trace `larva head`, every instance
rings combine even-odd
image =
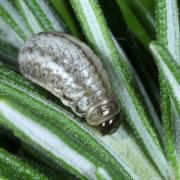
[[[120,112],[108,120],[105,121],[100,124],[99,127],[102,134],[102,135],[111,134],[115,132],[119,127],[121,121],[120,120]]]
[[[104,101],[100,101],[96,106],[94,106],[89,110],[87,118],[87,122],[93,126],[97,126],[99,127],[101,132],[103,135],[110,134],[111,134],[117,130],[120,124],[121,119],[120,116],[119,108],[116,102],[115,101],[103,100]]]

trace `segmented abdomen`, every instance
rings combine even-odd
[[[43,33],[31,38],[25,45],[19,54],[19,61],[20,69],[21,73],[34,82],[40,85],[61,99],[64,104],[72,108],[73,111],[80,116],[86,116],[87,111],[100,100],[108,98],[111,94],[111,90],[109,81],[98,59],[96,62],[97,57],[93,53],[88,47],[76,39],[70,36],[66,36],[65,34],[57,33]]]

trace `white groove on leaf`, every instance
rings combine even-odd
[[[116,47],[119,54],[122,58],[122,61],[124,61],[128,63],[130,66],[130,62],[126,54],[123,50],[121,46],[119,44],[116,39],[111,32],[111,36]]]
[[[18,2],[22,11],[23,11],[25,17],[29,25],[33,31],[34,33],[38,33],[43,31],[42,27],[41,26],[34,15],[33,15],[31,11],[24,1],[25,0],[18,0]]]
[[[180,117],[178,113],[175,105],[171,97],[171,112],[172,112],[171,114],[172,118],[170,119],[173,119],[173,127],[175,135],[174,134],[175,140],[175,145],[176,149],[177,157],[180,163]]]
[[[111,52],[108,46],[107,45],[103,35],[101,29],[99,25],[96,17],[90,4],[89,0],[79,0],[77,1],[81,4],[83,12],[86,17],[86,21],[87,21],[92,34],[94,35],[92,36],[97,38],[94,38],[95,44],[100,46],[97,47],[99,52],[104,52],[101,54],[103,58],[107,59],[111,58]]]
[[[0,39],[5,40],[3,41],[11,43],[14,47],[20,48],[22,45],[24,41],[23,42],[23,38],[22,40],[20,36],[19,38],[19,35],[13,30],[9,24],[7,24],[0,16]]]
[[[144,87],[138,75],[137,73],[136,75],[136,71],[134,74],[134,77],[139,88],[141,92],[141,94],[143,97],[145,102],[148,109],[146,110],[148,110],[151,117],[151,119],[154,125],[160,136],[161,139],[163,136],[163,131],[162,127],[161,122],[155,110],[154,106],[151,101],[149,95],[148,96],[147,92]],[[133,70],[135,71],[135,69]]]
[[[136,109],[134,105],[130,96],[126,90],[121,80],[120,82],[119,80],[119,85],[121,88],[121,94],[123,97],[123,101],[126,107],[127,107],[132,110],[129,113],[130,116],[133,121],[134,125],[135,125],[138,132],[142,135],[143,135],[143,139],[146,143],[145,144],[146,147],[149,151],[150,156],[151,156],[161,172],[164,176],[165,177],[170,177],[170,173],[168,164],[165,158],[162,153],[157,147],[156,145],[152,140],[151,136],[150,136],[139,118],[140,118]]]
[[[133,121],[132,122],[135,127],[141,136],[147,149],[149,150],[150,155],[163,175],[164,177],[169,178],[171,175],[171,173],[167,162],[161,151],[160,151],[156,145],[153,141],[151,136],[149,134],[144,126],[141,121],[141,117],[140,117],[128,91],[122,79],[119,78],[119,81],[116,81],[116,87],[119,82],[118,87],[122,90],[117,92],[121,97],[124,103],[124,105],[130,109],[129,114],[131,118]],[[82,12],[85,16],[89,27],[93,37],[95,37],[94,40],[99,52],[100,52],[102,57],[107,60],[109,60],[111,64],[112,55],[110,49],[107,45],[101,30],[100,27],[89,0],[79,0],[78,2],[81,6]],[[113,74],[116,74],[115,70]]]
[[[111,154],[118,162],[130,175],[133,179],[134,180],[139,180],[139,178],[125,162],[125,161],[122,160],[120,155],[112,149],[111,145],[110,145],[112,141],[111,140],[108,144],[107,142],[101,134],[93,132],[96,130],[90,126],[87,126],[87,124],[83,123],[82,124],[80,123],[76,120],[75,119],[74,121],[75,117],[71,115],[71,114],[60,107],[55,104],[51,102],[49,102],[40,98],[39,97],[35,92],[27,91],[23,88],[20,87],[15,84],[11,84],[11,88],[12,87],[22,92],[27,94],[34,99],[35,99],[45,105],[60,113],[62,113],[67,116],[76,124],[82,129],[86,132],[90,134],[93,138],[97,140],[97,142],[101,144],[107,151],[111,153]],[[8,85],[8,83],[2,79],[1,81],[7,85]],[[107,137],[111,137],[113,136],[109,136]],[[119,141],[115,142],[118,143],[118,142]]]
[[[103,145],[111,154],[118,162],[130,175],[133,180],[140,180],[140,177],[136,174],[135,173],[124,160],[123,158],[122,160],[122,157],[118,155],[118,153],[114,150],[113,149],[110,144],[110,143],[108,144],[105,140],[105,139],[101,134],[98,138],[98,134],[97,137],[95,134],[94,138],[101,144],[103,144]],[[117,133],[117,132],[112,135],[110,137]]]
[[[148,10],[143,4],[141,0],[136,0],[137,5],[140,7],[147,18],[149,22],[155,30],[156,26],[155,19],[154,18],[150,12],[149,10],[148,12]]]
[[[48,19],[52,22],[51,24],[55,30],[62,32],[64,32],[64,28],[60,22],[60,20],[57,16],[57,18],[55,18],[56,14],[52,12],[55,10],[49,7],[50,6],[50,2],[46,0],[36,0],[40,7],[46,15]]]
[[[41,146],[44,149],[52,154],[58,158],[63,160],[82,174],[92,179],[96,179],[95,176],[96,170],[96,166],[91,162],[87,159],[82,156],[77,152],[70,147],[65,143],[58,137],[47,129],[43,127],[34,121],[20,113],[15,110],[4,101],[0,101],[0,111],[1,113],[6,119],[10,123],[22,132],[29,138],[34,142]]]
[[[180,33],[178,15],[178,10],[176,2],[176,0],[166,0],[167,16],[167,33],[168,49],[171,54],[176,62],[180,65]]]
[[[86,132],[84,133],[89,133],[92,137],[108,151],[112,154],[116,154],[115,158],[117,158],[117,160],[128,172],[134,180],[139,179],[138,176],[146,179],[155,177],[158,180],[160,179],[159,175],[154,167],[155,166],[150,165],[150,163],[147,163],[147,156],[143,155],[143,151],[141,148],[134,139],[133,135],[130,136],[123,126],[121,125],[118,131],[112,135],[103,137],[102,135],[94,131],[96,130],[85,123],[79,123],[77,119],[76,120],[74,116],[64,109],[50,101],[44,100],[45,99],[38,97],[40,96],[34,92],[36,91],[28,91],[24,88],[22,88],[16,84],[11,83],[11,87],[12,87],[26,94],[30,97],[56,111],[57,112],[69,117],[69,120],[71,120],[82,129]],[[10,84],[2,79],[0,80],[7,85]],[[142,172],[141,168],[143,165],[144,172]],[[137,162],[141,163],[139,164],[141,165],[137,165]],[[134,170],[137,174],[133,173]],[[132,164],[132,169],[127,166],[131,167]]]
[[[127,162],[129,166],[137,175],[138,176],[143,179],[151,179],[156,178],[156,180],[162,179],[161,178],[156,170],[156,168],[153,163],[149,163],[147,160],[147,158],[141,147],[136,141],[133,137],[134,135],[128,131],[127,131],[126,127],[122,124],[118,130],[117,132],[110,136],[103,136],[105,137],[99,136],[99,137],[103,143],[107,146],[107,148],[112,150],[112,153],[116,154],[117,157],[122,157],[123,160]],[[142,171],[142,166],[144,171],[143,173]],[[136,163],[139,162],[139,164]],[[144,161],[141,160],[143,159]],[[153,177],[152,175],[153,173]]]
[[[10,14],[13,19],[17,24],[23,31],[28,38],[31,34],[27,27],[26,27],[22,18],[18,13],[17,11],[8,0],[0,0],[0,5],[3,6],[4,9]]]
[[[158,132],[160,136],[161,139],[163,135],[162,132],[163,134],[162,126],[160,122],[160,120],[155,110],[154,106],[151,101],[148,94],[147,93],[137,73],[136,72],[136,71],[132,64],[128,59],[128,58],[116,40],[113,36],[112,34],[112,36],[113,40],[116,47],[120,55],[121,57],[122,55],[122,60],[126,61],[126,62],[132,70],[134,77],[138,87],[141,92],[142,97],[143,97],[147,107],[147,109],[149,112],[156,129]]]
[[[166,79],[169,83],[172,89],[174,95],[180,104],[180,85],[177,81],[173,74],[167,65],[157,51],[152,45],[151,48],[152,49],[155,56],[155,58],[156,56],[159,62],[159,65],[163,72]]]
[[[173,73],[166,63],[166,62],[163,58],[161,54],[158,51],[158,47],[157,50],[155,45],[151,44],[150,47],[157,61],[157,63],[163,74],[163,76],[166,80],[170,87],[170,89],[171,95],[170,93],[171,99],[171,106],[172,104],[171,111],[171,117],[173,124],[174,135],[175,139],[174,138],[175,144],[175,146],[177,154],[178,159],[180,159],[180,140],[179,142],[180,136],[180,129],[179,131],[180,123],[180,117],[179,119],[180,114],[179,110],[180,104],[180,85],[178,81],[176,79]],[[177,104],[178,102],[178,106]]]
[[[100,167],[98,167],[96,172],[96,176],[100,178],[97,179],[109,180],[112,180],[111,176],[110,176],[104,168]]]

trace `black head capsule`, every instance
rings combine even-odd
[[[99,125],[100,130],[103,136],[108,134],[109,135],[113,134],[119,127],[119,126],[121,122],[121,116],[119,112],[117,115],[110,119],[104,122]]]
[[[88,123],[99,128],[103,136],[109,134],[109,135],[112,134],[118,129],[122,119],[118,104],[114,99],[112,99],[108,98],[110,99],[105,99],[99,102],[89,110],[88,114],[89,116],[87,117]]]

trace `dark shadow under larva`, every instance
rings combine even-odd
[[[119,126],[121,119],[119,109],[112,91],[111,85],[104,69],[99,59],[92,51],[89,47],[77,39],[69,35],[56,32],[44,32],[34,36],[27,41],[19,53],[19,62],[20,72],[27,78],[46,89],[59,98],[67,106],[71,108],[74,113],[81,117],[84,117],[90,125],[99,127],[103,135],[108,134],[113,134]]]

